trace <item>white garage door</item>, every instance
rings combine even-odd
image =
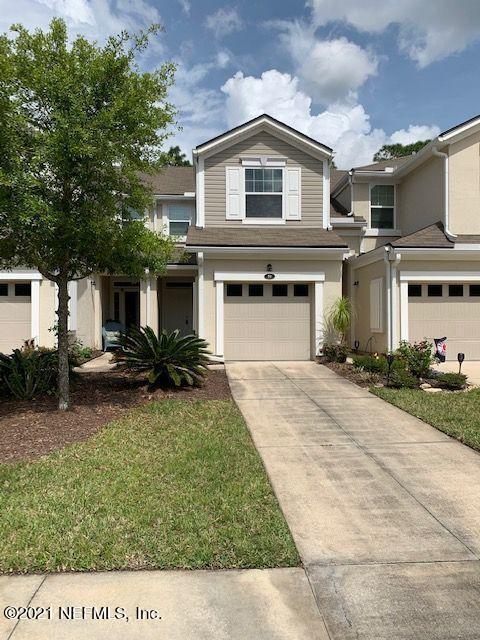
[[[249,284],[227,283],[225,287],[225,301],[224,314],[225,330],[224,341],[225,359],[230,360],[309,360],[311,356],[311,317],[310,286],[306,284],[256,283]]]
[[[5,353],[9,353],[15,348],[19,348],[23,345],[24,341],[31,338],[31,287],[30,282],[0,282],[0,352]]]
[[[435,338],[447,337],[447,359],[456,360],[458,352],[463,352],[468,360],[480,360],[480,284],[460,283],[430,283],[416,284],[410,283],[409,288],[409,341],[417,341],[427,338],[431,341]]]

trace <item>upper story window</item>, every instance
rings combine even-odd
[[[283,170],[280,168],[245,168],[245,218],[283,218]]]
[[[185,239],[188,229],[191,223],[192,211],[192,206],[185,204],[171,204],[167,206],[168,228],[168,235]]]
[[[371,187],[370,196],[370,226],[374,229],[395,229],[395,185],[375,185]]]

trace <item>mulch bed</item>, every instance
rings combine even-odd
[[[378,383],[381,377],[376,374],[356,369],[350,364],[329,362],[325,361],[321,361],[321,363],[339,375],[360,386],[367,389]]]
[[[153,401],[159,401],[173,398],[193,400],[226,399],[232,398],[226,375],[222,369],[209,372],[202,388],[149,392],[144,381],[121,372],[97,373],[86,373],[78,375],[72,383],[71,395],[72,399],[72,409],[66,412],[57,411],[57,400],[53,397],[32,401],[9,400],[0,402],[0,462],[11,462],[19,460],[32,460],[73,443],[85,440],[95,434],[102,426],[119,417],[128,409]]]

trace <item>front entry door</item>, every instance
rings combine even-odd
[[[166,282],[163,291],[163,299],[162,328],[169,332],[179,329],[181,335],[188,335],[193,333],[193,328],[192,324],[193,316],[193,286],[191,282]]]
[[[125,326],[127,329],[132,326],[139,326],[140,322],[139,291],[124,291],[125,317]]]

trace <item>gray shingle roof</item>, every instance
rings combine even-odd
[[[215,247],[287,247],[310,248],[326,248],[330,247],[347,248],[346,243],[334,232],[319,228],[275,228],[243,227],[211,227],[203,228],[189,227],[186,243],[186,247],[192,246]]]
[[[440,221],[434,224],[408,235],[398,239],[391,243],[392,247],[405,248],[454,248],[454,242],[450,241],[445,234],[443,225]]]
[[[195,171],[193,166],[166,166],[158,173],[154,175],[141,174],[142,180],[152,188],[155,195],[184,195],[185,192],[195,192]]]
[[[384,160],[373,163],[367,165],[356,167],[355,168],[356,171],[383,171],[387,167],[392,167],[397,168],[401,166],[411,159],[414,155],[409,155],[407,156],[401,157]]]

